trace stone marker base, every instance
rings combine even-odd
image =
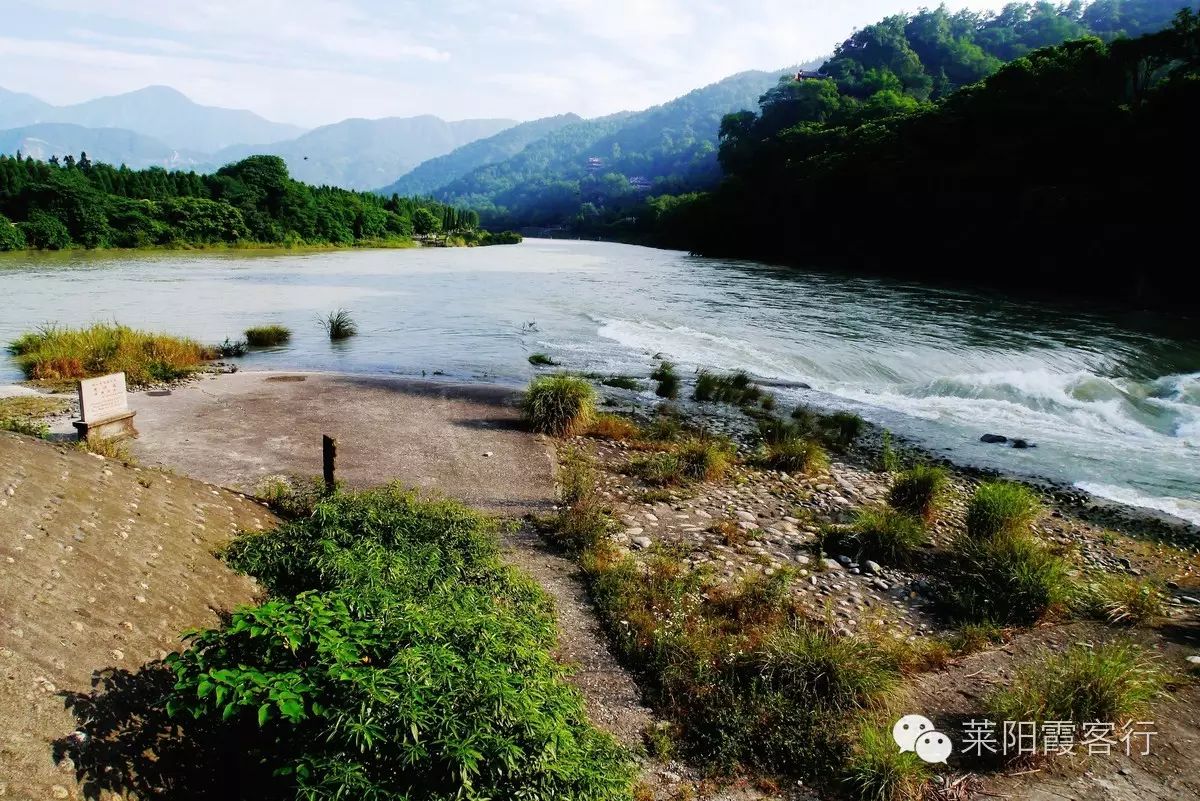
[[[99,421],[87,421],[79,420],[72,423],[77,430],[79,440],[88,441],[114,439],[121,439],[129,437],[135,437],[139,434],[134,427],[133,420],[135,412],[131,410]]]

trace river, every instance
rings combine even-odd
[[[534,372],[526,360],[532,352],[548,352],[566,368],[646,376],[660,353],[688,370],[698,366],[746,370],[760,377],[809,384],[815,391],[779,389],[781,405],[803,401],[846,406],[959,462],[1067,481],[1104,497],[1171,513],[1200,525],[1200,329],[1196,320],[1005,300],[983,293],[941,290],[896,282],[784,268],[609,243],[527,240],[523,245],[470,249],[183,253],[78,253],[0,257],[0,286],[4,293],[0,341],[45,323],[76,324],[106,320],[218,342],[254,324],[277,322],[294,329],[289,345],[255,352],[242,360],[243,369],[312,369],[524,384]],[[349,309],[360,325],[359,337],[330,344],[316,317],[340,306]],[[978,442],[984,432],[1026,438],[1039,446],[1026,451]],[[0,384],[21,379],[12,362],[0,358]]]

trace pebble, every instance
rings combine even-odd
[[[635,549],[642,550],[650,548],[652,544],[652,542],[650,538],[642,536],[643,537],[634,537],[630,540]]]

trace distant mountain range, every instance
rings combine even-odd
[[[86,151],[92,160],[143,168],[152,166],[208,172],[252,154],[272,154],[284,157],[293,176],[308,183],[367,190],[395,180],[421,163],[518,124],[514,120],[483,119],[448,122],[429,115],[408,118],[352,119],[310,130],[267,120],[251,112],[200,105],[170,87],[152,86],[137,91],[66,106],[54,106],[31,95],[0,89],[0,152],[17,152],[43,159]]]
[[[652,193],[689,191],[710,186],[721,176],[716,158],[720,120],[728,113],[757,107],[759,97],[797,67],[773,72],[751,71],[740,73],[661,105],[639,112],[626,112],[590,120],[555,118],[564,121],[508,158],[472,167],[438,186],[432,186],[433,161],[381,191],[416,189],[444,202],[477,208],[490,224],[556,224],[591,206],[598,209],[614,201]],[[470,167],[470,154],[502,150],[503,141],[519,129],[514,128],[491,139],[474,143],[437,160],[440,166]],[[437,172],[438,180],[451,177],[452,169]]]
[[[315,129],[292,140],[266,145],[238,145],[219,151],[214,158],[220,164],[236,161],[249,155],[266,153],[284,157],[293,178],[315,185],[331,185],[354,189],[373,189],[406,173],[427,160],[441,156],[482,138],[490,137],[517,124],[514,120],[482,119],[447,122],[435,116],[425,115],[411,118],[351,119]]]
[[[303,133],[304,128],[270,121],[250,111],[219,108],[197,104],[178,91],[164,86],[150,86],[133,92],[100,98],[69,106],[53,106],[26,94],[13,93],[0,88],[0,127],[5,129],[50,122],[67,123],[90,128],[119,128],[157,139],[179,149],[210,153],[238,143],[260,144],[293,138]]]
[[[284,158],[293,177],[308,183],[407,195],[429,195],[494,213],[546,200],[546,192],[571,195],[576,208],[584,195],[591,199],[596,180],[607,176],[610,194],[703,186],[718,174],[715,158],[719,121],[725,113],[756,107],[758,97],[776,82],[781,72],[745,72],[646,111],[620,113],[589,120],[570,113],[523,123],[502,119],[474,119],[450,122],[428,115],[407,118],[351,119],[309,130],[267,120],[251,112],[199,105],[172,88],[157,86],[67,106],[54,106],[31,95],[0,89],[0,153],[20,152],[43,159],[86,151],[92,160],[141,168],[153,166],[208,172],[252,154],[274,154]]]

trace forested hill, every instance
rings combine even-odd
[[[92,162],[85,156],[45,162],[19,156],[0,156],[0,250],[210,245],[245,243],[350,245],[354,244],[402,242],[413,236],[443,232],[468,241],[477,241],[478,214],[428,200],[416,200],[307,185],[290,179],[284,160],[274,156],[254,156],[226,166],[210,175],[159,169],[133,170]]]
[[[731,115],[722,125],[721,161],[729,176],[713,194],[656,198],[641,210],[658,243],[709,254],[848,268],[1080,295],[1097,294],[1144,303],[1195,304],[1200,271],[1177,255],[1192,250],[1198,168],[1195,148],[1200,120],[1200,17],[1185,9],[1170,29],[1136,38],[1082,39],[1026,53],[984,80],[932,102],[920,96],[929,85],[917,77],[905,82],[889,67],[901,41],[871,50],[843,45],[831,65],[853,50],[863,71],[838,71],[844,77],[786,82],[764,96],[759,113]],[[1123,8],[1163,10],[1164,3],[1126,3]],[[878,41],[878,32],[864,30],[850,41]],[[868,80],[885,86],[868,93],[860,89]],[[1082,13],[1097,19],[1095,5]]]
[[[462,146],[445,155],[425,161],[393,183],[379,190],[379,194],[409,196],[429,194],[478,168],[503,161],[519,153],[529,145],[566,126],[583,122],[583,118],[575,114],[564,114],[519,124],[491,136]]]
[[[478,207],[486,219],[510,226],[565,226],[584,234],[627,236],[648,196],[673,195],[712,188],[723,175],[715,154],[721,113],[745,111],[726,125],[746,125],[757,118],[749,109],[761,109],[755,137],[764,138],[802,122],[822,122],[822,92],[831,92],[848,104],[859,104],[861,119],[920,110],[995,72],[1007,62],[1040,48],[1094,34],[1106,41],[1164,29],[1184,0],[1100,0],[1092,3],[1009,3],[998,13],[952,12],[945,7],[889,17],[852,34],[827,61],[775,73],[744,73],[664,105],[620,120],[602,119],[566,128],[505,161],[479,169],[431,193],[437,198]],[[829,81],[807,80],[819,73]],[[793,80],[801,72],[806,80]]]
[[[752,106],[758,96],[775,84],[782,72],[745,72],[694,91],[678,99],[641,112],[618,114],[563,126],[504,161],[480,167],[431,193],[437,199],[478,209],[490,225],[519,225],[558,224],[581,216],[586,219],[615,204],[632,202],[651,193],[683,191],[712,185],[721,176],[716,157],[719,120],[729,112]]]

